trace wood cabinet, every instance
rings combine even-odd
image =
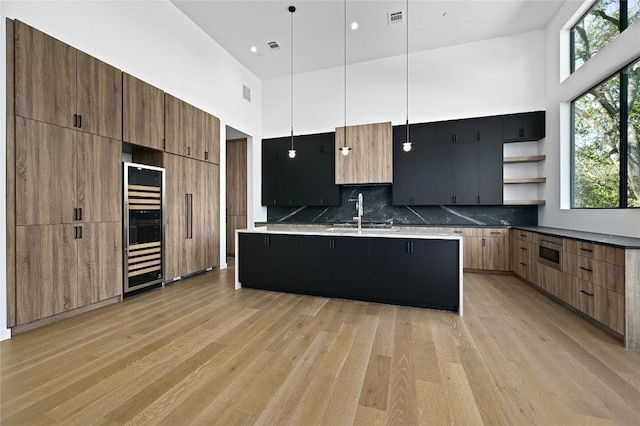
[[[294,146],[297,155],[292,159],[288,155],[291,145],[290,137],[268,139],[262,140],[262,204],[270,206],[328,206],[339,205],[339,187],[334,184],[334,175],[335,165],[334,161],[333,132],[329,133],[299,136],[294,137]]]
[[[336,128],[335,139],[335,184],[358,184],[391,183],[393,178],[392,145],[392,130],[390,122],[353,126],[348,126],[345,132],[343,127]],[[347,156],[342,155],[339,151],[343,144],[346,132],[346,145],[352,149]]]
[[[123,73],[123,141],[158,150],[164,150],[164,92],[153,86],[126,73]]]
[[[493,228],[457,228],[452,231],[461,235],[464,237],[463,249],[464,253],[464,260],[463,267],[466,269],[495,271],[510,271],[509,229]]]
[[[219,169],[217,165],[165,153],[167,222],[165,235],[166,239],[165,275],[170,279],[187,275],[218,265],[219,251]]]
[[[538,248],[537,233],[513,229],[512,228],[510,245],[511,249],[511,269],[516,275],[532,284],[537,285],[538,264],[537,259]]]
[[[204,161],[219,164],[220,136],[220,122],[218,118],[207,113],[169,94],[165,94],[165,151],[171,153]]]
[[[246,219],[247,211],[247,139],[226,140],[226,229],[226,251],[229,256],[235,254],[235,229],[242,229],[247,227]]]
[[[34,120],[120,140],[122,133],[122,83],[121,72],[117,69],[61,42],[21,22],[15,21],[15,107],[16,115]]]

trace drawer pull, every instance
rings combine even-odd
[[[526,238],[526,234],[520,234],[520,237]]]
[[[522,262],[520,262],[520,265],[525,266],[526,266],[528,265]]]
[[[457,234],[462,234],[462,231],[452,231]]]
[[[581,251],[592,253],[594,251],[591,249],[580,248]]]
[[[525,251],[528,249],[524,247],[520,247],[520,249]]]
[[[591,269],[580,266],[579,269],[584,270],[582,271],[593,272],[593,270]]]
[[[594,295],[593,293],[589,293],[584,290],[580,290],[580,292],[588,296],[593,297]]]
[[[497,235],[502,234],[499,232],[495,231],[491,231],[490,234]]]

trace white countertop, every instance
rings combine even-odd
[[[238,229],[237,232],[242,233],[278,234],[295,235],[326,236],[355,237],[396,238],[455,240],[462,241],[462,236],[452,232],[416,229],[407,230],[399,229],[373,228],[363,228],[360,233],[356,228],[336,227],[319,228],[315,227],[306,228],[301,226],[290,227],[277,225],[279,226],[265,226],[248,229]]]

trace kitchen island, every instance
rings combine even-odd
[[[323,229],[301,227],[268,226],[236,231],[236,289],[243,287],[286,292],[448,310],[463,314],[463,282],[462,263],[463,241],[461,236],[451,232],[426,230],[364,229],[329,227]]]

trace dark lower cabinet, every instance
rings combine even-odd
[[[333,266],[331,286],[331,294],[335,297],[363,300],[369,300],[369,286],[370,276],[369,251],[370,245],[375,244],[377,240],[358,237],[335,237],[333,244]]]
[[[297,236],[262,234],[239,233],[239,279],[243,287],[256,288],[268,290],[290,292],[299,292],[298,263],[299,250]]]
[[[379,302],[457,311],[459,306],[459,254],[457,241],[387,238],[343,237],[292,235],[274,235],[239,233],[239,281],[243,287]]]
[[[374,301],[457,311],[459,306],[459,271],[458,242],[453,240],[424,240],[418,239],[410,240],[389,238],[376,240],[375,244],[371,244],[369,253],[370,259],[370,298]]]

